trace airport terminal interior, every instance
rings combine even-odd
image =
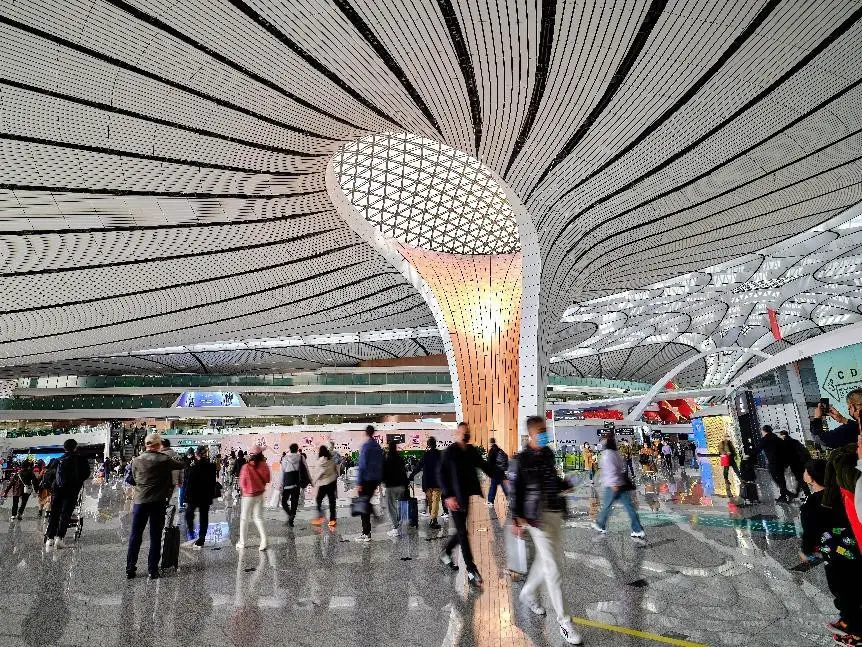
[[[0,647],[347,645],[353,647],[782,646],[862,645],[862,129],[862,5],[851,0],[2,0],[0,18]]]

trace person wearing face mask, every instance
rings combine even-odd
[[[844,446],[855,442],[860,433],[859,419],[862,414],[862,389],[856,389],[847,393],[846,402],[850,418],[845,417],[832,406],[826,412],[819,403],[815,411],[815,417],[812,422],[811,429],[812,435],[817,436],[823,446],[832,449]],[[823,418],[827,415],[840,424],[838,427],[832,430],[827,429]]]
[[[481,586],[482,579],[475,565],[470,547],[467,525],[470,497],[482,495],[476,470],[480,469],[492,478],[504,478],[503,472],[483,459],[476,447],[470,444],[471,436],[469,426],[465,421],[457,425],[456,441],[443,452],[440,467],[440,483],[442,495],[457,533],[452,535],[440,557],[440,561],[454,570],[458,568],[453,562],[451,554],[455,547],[461,545],[461,555],[469,582],[475,586]]]
[[[519,597],[520,601],[536,615],[545,615],[546,611],[538,601],[537,594],[539,588],[544,582],[548,597],[557,616],[561,634],[568,644],[581,644],[582,639],[573,626],[570,615],[566,609],[561,586],[562,540],[562,528],[565,503],[561,495],[569,486],[557,475],[553,451],[548,447],[549,437],[543,416],[530,416],[526,422],[529,439],[527,447],[519,454],[516,463],[514,480],[513,532],[519,536],[525,531],[529,533],[535,548],[535,558]]]

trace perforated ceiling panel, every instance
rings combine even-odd
[[[334,213],[323,175],[328,162],[344,145],[378,133],[411,133],[474,155],[520,196],[537,228],[542,252],[542,327],[552,331],[571,304],[635,289],[747,255],[817,225],[862,199],[862,9],[857,0],[745,0],[734,3],[682,0],[644,0],[636,2],[345,0],[224,0],[20,0],[0,4],[0,360],[8,371],[50,371],[61,362],[213,340],[435,325],[419,294]],[[676,335],[688,325],[670,314],[656,320],[656,334]],[[601,371],[625,377],[635,360],[616,354]],[[664,362],[646,351],[647,373]],[[719,315],[708,309],[687,315],[710,321]],[[572,345],[593,332],[569,329]]]

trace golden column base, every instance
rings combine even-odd
[[[518,447],[519,351],[522,289],[522,253],[486,255],[461,255],[418,249],[396,242],[395,247],[416,270],[434,294],[444,317],[455,360],[464,420],[470,425],[474,443],[488,448],[488,438],[494,437],[499,445],[511,455]]]

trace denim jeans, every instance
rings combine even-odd
[[[506,497],[508,498],[509,494],[505,481],[497,478],[491,478],[488,493],[488,500],[490,503],[494,503],[498,486],[502,489]]]
[[[615,491],[612,487],[604,487],[602,494],[602,507],[597,518],[596,523],[601,528],[605,530],[613,503],[618,500],[626,511],[630,519],[632,532],[642,532],[643,530],[636,511],[633,504],[630,491],[619,490]]]

